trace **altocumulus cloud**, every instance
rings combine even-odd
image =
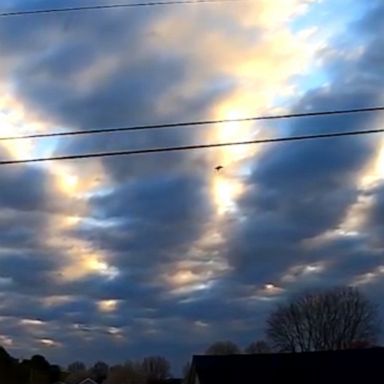
[[[339,284],[356,284],[374,297],[379,290],[384,272],[382,255],[384,146],[380,136],[247,148],[236,148],[208,151],[5,168],[1,171],[0,212],[0,316],[1,342],[17,354],[42,352],[62,363],[69,362],[74,347],[85,360],[118,361],[123,350],[125,358],[155,353],[167,354],[178,365],[212,341],[225,337],[245,344],[261,335],[264,317],[276,302],[301,289]],[[37,131],[97,128],[210,118],[229,118],[282,110],[317,110],[376,105],[383,102],[383,39],[381,19],[384,9],[380,3],[363,7],[359,15],[352,12],[335,27],[333,21],[318,26],[315,15],[327,14],[332,7],[331,2],[289,0],[285,6],[264,0],[256,2],[49,15],[1,20],[0,117],[5,134]],[[19,157],[230,140],[283,133],[288,135],[369,128],[380,125],[380,114],[261,124],[238,124],[56,140],[3,143],[1,157]],[[29,8],[28,1],[8,1],[9,8]],[[218,163],[225,166],[221,173],[213,172]],[[36,8],[49,6],[44,1],[34,2]]]

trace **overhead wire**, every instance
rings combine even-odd
[[[166,1],[153,1],[145,2],[125,3],[121,3],[100,5],[78,6],[74,7],[56,8],[45,9],[27,10],[19,10],[3,12],[0,13],[0,17],[11,17],[42,14],[63,13],[69,12],[92,11],[101,10],[144,7],[161,6],[179,5],[211,3],[223,3],[248,1],[250,0],[170,0]]]
[[[327,139],[371,134],[384,133],[384,129],[372,129],[370,130],[361,130],[307,135],[281,137],[265,139],[261,139],[245,141],[206,144],[152,148],[145,149],[129,150],[109,152],[90,153],[74,155],[69,155],[48,157],[14,160],[16,159],[0,161],[0,166],[20,164],[37,163],[55,161],[59,161],[81,159],[98,158],[122,156],[130,156],[146,154],[184,151],[202,149],[226,147],[246,145],[251,145],[272,143],[295,142],[307,140]]]
[[[269,115],[227,119],[209,120],[192,121],[172,123],[147,125],[141,125],[122,127],[99,129],[89,129],[69,131],[45,133],[38,133],[16,136],[0,137],[0,141],[9,141],[25,139],[36,139],[84,135],[113,133],[134,131],[149,130],[172,128],[180,128],[196,126],[244,122],[285,119],[322,116],[348,114],[367,113],[384,111],[384,106],[374,107],[349,109],[337,110],[317,111],[297,113],[293,113],[276,115]]]

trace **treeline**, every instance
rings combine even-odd
[[[126,383],[139,384],[162,384],[167,382],[171,377],[171,366],[168,360],[160,356],[147,357],[140,361],[128,361],[123,364],[109,366],[105,363],[101,361],[97,362],[91,367],[87,368],[83,362],[74,362],[68,366],[65,382],[69,384],[77,384],[89,377],[98,383],[109,384],[122,384]]]
[[[348,287],[340,287],[321,291],[316,291],[300,295],[283,304],[279,304],[267,319],[265,337],[267,341],[259,341],[251,344],[243,351],[234,343],[230,341],[223,341],[214,343],[206,350],[206,354],[213,354],[217,355],[242,353],[299,352],[324,351],[373,347],[378,339],[380,332],[380,322],[377,307],[356,288]]]
[[[49,384],[59,382],[62,378],[62,373],[60,367],[57,365],[51,365],[42,355],[36,355],[31,358],[20,361],[10,356],[4,348],[0,347],[0,383],[9,384]]]
[[[276,307],[267,320],[266,327],[265,341],[261,340],[252,343],[243,350],[231,341],[220,341],[209,346],[205,353],[215,355],[247,353],[296,352],[301,352],[358,348],[374,346],[378,338],[380,331],[377,307],[372,303],[356,288],[342,287],[316,292],[306,293]],[[0,347],[0,384],[52,384],[60,381],[70,384],[78,384],[88,377],[100,384],[165,384],[171,377],[171,365],[164,357],[157,356],[147,357],[140,361],[128,361],[123,364],[110,366],[101,361],[88,368],[81,362],[73,362],[65,370],[56,365],[51,365],[43,356],[35,355],[29,360],[18,361],[10,356],[4,349]],[[187,374],[189,370],[189,364],[186,364],[183,374]]]
[[[19,361],[8,354],[4,348],[0,347],[0,384],[54,384],[60,382],[64,382],[67,384],[80,384],[84,379],[89,378],[100,384],[122,384],[126,383],[139,384],[166,384],[171,377],[171,367],[169,362],[165,358],[158,356],[147,357],[140,361],[128,361],[123,364],[111,366],[103,362],[99,361],[92,366],[87,368],[85,364],[81,362],[76,362],[72,363],[66,368],[61,368],[57,365],[51,365],[42,355],[34,355],[31,359]]]

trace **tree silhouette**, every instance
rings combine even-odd
[[[22,376],[22,373],[18,366],[17,361],[10,356],[4,348],[0,346],[0,382],[10,384],[18,384],[23,381],[26,376]]]
[[[267,322],[267,334],[274,347],[280,351],[300,352],[326,350],[348,349],[358,342],[362,341],[371,343],[376,340],[378,332],[377,308],[355,288],[344,287],[327,290],[322,292],[305,294],[284,305],[280,305],[270,316]]]
[[[208,347],[205,353],[208,355],[224,355],[239,354],[240,352],[240,348],[234,343],[230,341],[220,341],[214,343]]]
[[[142,369],[144,374],[147,378],[147,382],[157,382],[167,380],[170,376],[170,363],[164,357],[158,356],[151,356],[143,359],[142,364]]]
[[[108,375],[104,383],[107,384],[116,384],[131,383],[127,374],[127,372],[124,366],[120,365],[116,365],[116,366],[111,367],[108,373]]]
[[[107,377],[104,383],[107,384],[146,384],[147,380],[142,367],[142,363],[133,361],[128,361],[123,365],[118,365],[114,366],[110,369]]]
[[[60,366],[56,365],[51,365],[49,370],[50,374],[50,381],[51,383],[55,383],[59,382],[62,376],[62,374]]]
[[[98,362],[97,361],[91,369],[90,368],[90,373],[93,379],[98,383],[102,383],[106,378],[108,374],[109,368],[109,366],[105,363],[101,361]]]
[[[188,362],[187,363],[186,362],[182,368],[182,374],[183,382],[187,383],[191,370],[191,364],[192,363]]]
[[[67,377],[65,381],[68,384],[77,384],[89,377],[89,372],[86,370],[82,371],[77,371],[70,373]]]
[[[84,371],[86,370],[86,366],[83,362],[77,361],[74,362],[68,365],[68,369],[67,367],[68,372],[72,373],[73,372]]]
[[[260,340],[250,344],[245,348],[244,352],[247,354],[254,354],[271,353],[271,348],[266,341],[262,340]]]

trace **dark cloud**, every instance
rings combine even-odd
[[[102,197],[95,198],[92,203],[102,219],[112,220],[116,221],[111,230],[100,231],[99,246],[104,247],[112,251],[125,252],[120,259],[119,265],[124,263],[124,257],[129,265],[133,261],[130,255],[140,259],[146,253],[154,263],[153,257],[157,255],[164,260],[174,247],[181,253],[179,257],[185,257],[182,253],[186,251],[191,243],[198,239],[204,229],[204,222],[209,219],[212,209],[209,203],[208,188],[204,180],[200,177],[188,176],[167,176],[161,176],[153,177],[135,182],[123,184],[115,188],[112,193]],[[150,239],[149,243],[146,239]]]
[[[342,234],[331,243],[325,242],[315,250],[306,248],[304,243],[330,232],[339,230],[348,212],[364,193],[360,189],[358,180],[374,153],[377,141],[375,137],[361,137],[343,140],[327,140],[276,145],[267,149],[255,161],[253,171],[247,182],[247,189],[239,204],[241,220],[239,225],[228,227],[227,232],[230,238],[228,252],[229,258],[239,280],[261,285],[271,282],[277,282],[289,269],[301,264],[305,265],[315,261],[332,262],[318,280],[312,276],[312,285],[324,286],[350,283],[354,276],[373,269],[382,263],[382,254],[375,247],[370,238],[380,225],[380,193],[375,198],[375,207],[371,214],[375,231],[361,233],[354,242],[344,239]],[[384,79],[379,73],[381,59],[376,47],[384,45],[380,38],[365,47],[363,54],[352,59],[342,50],[335,60],[329,59],[326,67],[339,75],[329,86],[308,91],[297,105],[297,109],[310,111],[349,108],[380,104],[382,97],[381,85]],[[288,126],[290,135],[318,133],[364,129],[375,124],[377,116],[370,116],[360,115],[299,120]]]
[[[381,249],[384,243],[383,236],[382,236],[384,225],[384,188],[382,183],[373,188],[368,195],[371,200],[371,204],[367,207],[366,211],[366,215],[364,223],[364,228],[367,234],[370,238],[372,245]]]
[[[249,179],[246,193],[240,202],[241,213],[245,218],[233,233],[230,229],[233,238],[230,257],[234,265],[240,267],[240,272],[261,283],[274,279],[291,264],[299,262],[307,256],[301,245],[302,241],[318,236],[327,231],[336,230],[343,221],[348,210],[357,199],[359,194],[356,178],[370,157],[374,142],[360,138],[349,140],[322,141],[275,146],[259,157],[253,173]],[[324,129],[323,123],[319,121],[310,123],[311,129]],[[354,125],[355,129],[361,127],[357,119]],[[321,101],[316,104],[319,110],[323,109]]]

